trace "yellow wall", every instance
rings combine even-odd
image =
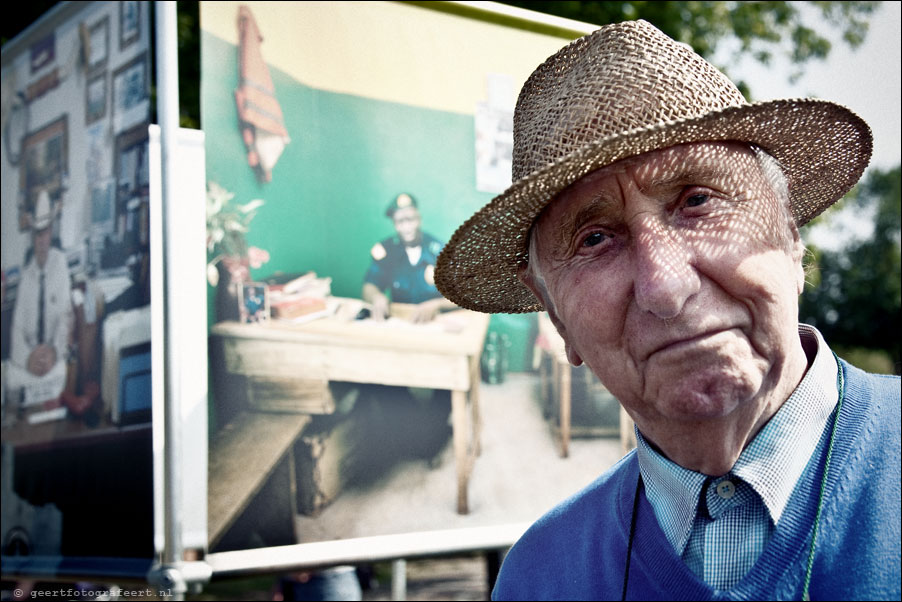
[[[248,3],[264,36],[262,49],[265,61],[301,82],[318,89],[464,114],[473,114],[475,104],[486,100],[485,73],[508,74],[513,80],[511,106],[523,82],[540,63],[567,43],[568,39],[467,18],[399,2],[261,2]],[[240,2],[202,2],[202,28],[229,43],[237,44],[237,13]]]

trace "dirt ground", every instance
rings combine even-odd
[[[432,530],[532,522],[558,502],[587,485],[620,458],[619,440],[615,437],[574,438],[569,445],[569,457],[561,458],[559,441],[543,414],[543,407],[539,399],[538,375],[512,372],[502,384],[481,384],[480,394],[483,423],[481,453],[475,463],[469,485],[469,514],[461,515],[456,512],[456,467],[448,429],[444,443],[433,456],[414,457],[395,463],[377,479],[371,478],[365,486],[350,486],[316,517],[297,515],[296,526],[302,542]],[[617,417],[615,405],[612,420]]]

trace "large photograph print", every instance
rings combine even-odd
[[[571,40],[557,32],[540,33],[402,3],[216,3],[202,3],[202,120],[207,138],[210,363],[209,542],[210,552],[371,536],[526,523],[589,481],[619,456],[617,406],[603,388],[580,373],[572,378],[596,411],[595,422],[574,442],[558,424],[561,383],[570,372],[558,366],[552,349],[532,345],[539,328],[535,316],[490,316],[445,305],[434,288],[434,261],[453,228],[510,183],[511,121],[516,92],[536,64]],[[390,316],[384,318],[369,289],[391,297]],[[547,390],[542,392],[533,360],[547,367]]]
[[[60,572],[76,557],[83,571],[105,571],[136,558],[145,566],[154,553],[151,426],[148,135],[148,14],[137,13],[127,37],[145,32],[138,42],[124,47],[118,45],[119,3],[95,2],[64,5],[3,47],[2,64],[2,306],[2,520],[0,526],[4,572],[55,566]]]

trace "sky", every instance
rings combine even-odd
[[[874,150],[870,166],[888,170],[902,163],[902,50],[902,2],[882,2],[870,19],[870,26],[864,44],[853,50],[825,25],[817,27],[817,16],[805,20],[832,41],[831,52],[825,61],[810,61],[804,66],[804,75],[794,83],[789,83],[790,63],[788,58],[776,57],[769,68],[749,57],[731,65],[725,54],[714,57],[718,64],[726,65],[731,78],[746,80],[755,101],[785,98],[816,97],[846,106],[864,119],[871,128],[874,139]],[[856,240],[869,239],[873,232],[873,216],[867,212],[845,209],[827,213],[823,222],[802,230],[806,241],[822,249],[837,250]]]
[[[804,74],[794,85],[788,82],[789,60],[782,57],[775,59],[770,67],[765,67],[749,57],[736,65],[728,66],[730,77],[747,81],[755,101],[780,98],[815,97],[836,102],[853,110],[869,124],[874,135],[874,152],[871,165],[885,169],[898,165],[902,159],[902,80],[900,73],[902,66],[900,31],[902,27],[902,2],[883,2],[870,19],[870,27],[864,43],[854,51],[836,35],[826,35],[831,31],[826,25],[818,26],[817,15],[805,21],[834,43],[826,61],[808,61]]]

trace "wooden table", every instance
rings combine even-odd
[[[341,306],[336,313],[328,317],[300,324],[280,320],[250,324],[223,322],[212,327],[212,335],[222,338],[226,369],[270,390],[281,390],[290,379],[337,381],[451,390],[453,440],[457,477],[457,512],[468,514],[468,482],[475,456],[479,454],[480,423],[478,402],[479,360],[489,322],[489,315],[463,310],[444,313],[435,321],[425,325],[379,323],[371,320],[353,320],[356,313],[354,300],[340,300]]]

